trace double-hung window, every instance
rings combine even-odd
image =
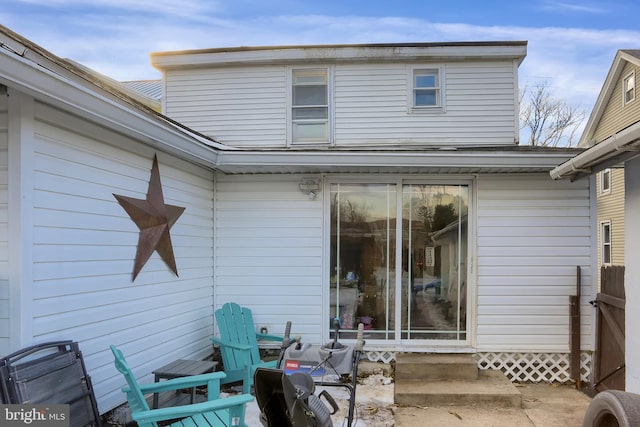
[[[600,225],[601,257],[601,265],[611,265],[612,262],[611,257],[612,254],[611,249],[611,221],[603,221]]]
[[[292,130],[292,143],[329,143],[329,98],[328,69],[293,69],[292,74],[292,100],[291,104]]]
[[[611,192],[611,169],[608,168],[603,170],[600,174],[600,193],[603,194],[607,194]]]
[[[625,104],[632,102],[635,98],[635,72],[632,72],[626,76],[623,81],[623,99]]]
[[[435,108],[442,107],[441,73],[439,68],[414,68],[412,71],[412,93],[411,108],[415,110]]]

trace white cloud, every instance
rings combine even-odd
[[[559,97],[590,110],[598,94],[617,49],[637,47],[640,31],[574,29],[570,28],[540,28],[517,26],[482,26],[462,24],[434,23],[423,19],[394,17],[378,18],[357,16],[293,15],[230,19],[223,19],[211,14],[196,14],[187,18],[168,14],[130,14],[125,11],[127,0],[117,0],[116,4],[122,7],[119,15],[106,18],[101,15],[61,16],[55,25],[47,25],[46,18],[36,17],[26,20],[18,15],[13,16],[0,13],[0,18],[6,25],[59,56],[68,57],[119,80],[158,78],[160,74],[150,66],[149,53],[157,51],[242,46],[336,43],[341,44],[353,43],[523,40],[528,40],[528,55],[520,69],[520,86],[547,82]],[[151,6],[151,0],[137,1],[137,6],[172,8],[174,1],[164,0]],[[195,9],[203,7],[204,1],[190,0],[185,5]],[[45,0],[68,4],[80,0]],[[110,0],[92,0],[93,5],[108,1],[113,6]]]

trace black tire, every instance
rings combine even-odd
[[[640,395],[616,390],[608,390],[598,394],[593,398],[588,407],[583,420],[583,427],[635,427],[640,426]]]

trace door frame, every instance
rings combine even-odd
[[[331,184],[396,184],[396,219],[396,262],[402,259],[402,217],[402,189],[404,184],[449,185],[467,185],[469,190],[467,245],[467,310],[466,327],[467,335],[465,340],[401,340],[401,298],[396,298],[395,338],[391,340],[367,339],[367,348],[371,350],[429,352],[474,352],[476,344],[477,291],[476,245],[477,225],[477,175],[423,175],[411,174],[403,175],[393,174],[387,175],[357,174],[328,174],[323,176],[323,243],[324,249],[322,273],[323,319],[328,319],[330,315],[330,282],[331,218],[330,210],[331,206],[330,188]],[[329,322],[323,322],[321,334],[325,343],[330,339],[330,332]],[[396,293],[401,292],[401,269],[396,269]]]

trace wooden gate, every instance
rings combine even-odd
[[[601,271],[601,290],[596,299],[597,314],[596,334],[597,332],[594,372],[594,387],[597,392],[610,389],[625,390],[625,301],[624,278],[624,266],[602,266]]]

